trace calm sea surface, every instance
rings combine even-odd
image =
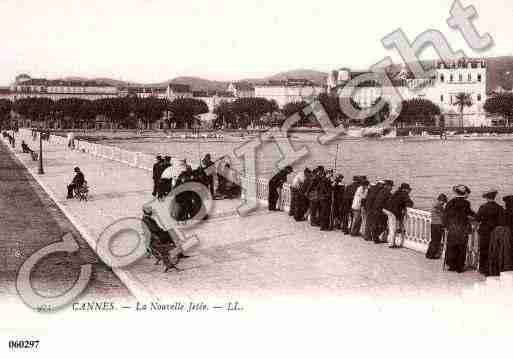
[[[306,166],[313,167],[319,165],[333,168],[336,160],[338,172],[344,174],[347,183],[354,175],[365,175],[372,181],[378,178],[392,179],[398,186],[401,182],[407,182],[414,188],[411,194],[416,208],[429,209],[435,197],[441,192],[452,196],[451,187],[462,182],[473,190],[470,199],[475,210],[482,202],[481,193],[490,187],[499,189],[500,204],[504,195],[513,193],[513,138],[481,139],[450,139],[444,142],[437,139],[343,139],[321,146],[314,135],[293,135],[291,142],[295,149],[306,146],[310,153],[294,165],[295,172],[301,170]],[[168,154],[174,157],[185,157],[193,164],[208,151],[214,159],[226,154],[233,154],[233,150],[247,141],[234,138],[221,141],[208,141],[159,139],[112,141],[102,142],[126,149],[153,154]],[[266,143],[257,152],[257,169],[262,177],[269,177],[276,169],[275,164],[282,156],[278,146],[274,143]],[[235,159],[233,166],[240,169],[241,164],[240,159]]]

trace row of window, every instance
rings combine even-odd
[[[467,77],[468,82],[472,82],[473,81],[473,77],[471,73],[469,73]],[[464,78],[463,74],[460,73],[458,76],[459,82],[463,82]],[[449,78],[449,82],[454,82],[455,77],[452,73]],[[482,76],[481,74],[477,74],[477,80],[478,82],[482,82]],[[441,74],[440,76],[440,80],[441,82],[445,82],[445,78],[444,74]]]
[[[454,104],[455,100],[455,95],[450,95],[450,104]],[[478,102],[481,102],[482,100],[482,96],[481,94],[477,94],[476,98]],[[440,102],[443,103],[445,99],[443,94],[441,94],[440,97]]]
[[[446,69],[465,68],[477,68],[481,67],[482,68],[486,68],[486,61],[467,61],[461,60],[463,61],[459,61],[446,64],[443,61],[439,62],[437,67],[440,69]]]
[[[38,87],[18,86],[17,89],[18,92],[27,93],[33,92],[50,93],[54,92],[61,93],[89,93],[104,92],[113,93],[117,91],[115,88],[95,87]]]

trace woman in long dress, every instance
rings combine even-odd
[[[448,231],[447,244],[446,263],[449,271],[454,271],[461,273],[465,271],[466,252],[467,248],[468,236],[472,231],[470,219],[476,215],[471,208],[470,202],[466,199],[471,192],[467,186],[463,185],[453,186],[453,190],[456,196],[447,203],[443,219],[444,226]]]
[[[487,201],[485,204],[481,205],[476,215],[476,219],[479,223],[479,227],[478,231],[479,237],[479,272],[485,276],[489,275],[489,267],[488,262],[490,242],[492,233],[496,227],[498,227],[503,222],[504,211],[502,207],[494,201],[496,200],[497,190],[489,190],[482,195]]]

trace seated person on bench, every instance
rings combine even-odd
[[[21,146],[23,153],[28,153],[32,152],[27,144],[23,141],[22,140]]]
[[[85,181],[85,178],[79,167],[75,167],[74,169],[75,175],[71,183],[67,187],[68,190],[67,199],[72,199],[74,196],[74,190],[79,188],[82,187]]]

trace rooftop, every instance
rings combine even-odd
[[[91,80],[86,81],[80,80],[50,80],[42,78],[38,79],[31,79],[33,78],[22,81],[16,83],[17,85],[30,86],[42,86],[51,87],[55,86],[64,87],[116,87],[107,83]]]
[[[297,79],[289,78],[285,80],[269,80],[265,83],[263,84],[255,85],[255,87],[292,87],[317,86],[321,86],[310,80],[306,79]]]

